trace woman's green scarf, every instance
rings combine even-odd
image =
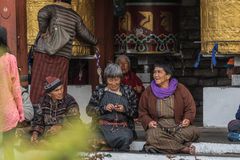
[[[8,51],[8,47],[3,45],[0,45],[0,57],[7,53]]]

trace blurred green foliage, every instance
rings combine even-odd
[[[83,160],[81,159],[88,160],[101,160],[105,158],[103,157],[108,157],[112,155],[107,155],[99,153],[95,153],[91,146],[93,141],[92,142],[93,137],[95,137],[94,133],[91,131],[89,126],[82,124],[76,123],[71,129],[65,130],[63,130],[56,135],[42,140],[37,144],[34,144],[30,142],[30,135],[28,143],[15,144],[14,151],[15,149],[15,160],[51,160]],[[18,142],[17,140],[16,143]]]

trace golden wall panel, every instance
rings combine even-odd
[[[37,19],[38,11],[43,7],[46,5],[53,3],[53,0],[29,0],[25,1],[27,2],[27,41],[28,45],[32,45],[34,42],[38,32],[38,26]]]
[[[55,1],[53,0],[27,0],[27,37],[28,41],[27,41],[29,46],[33,44],[38,32],[38,27],[37,16],[38,12],[42,7],[46,5],[51,4]],[[95,25],[95,0],[72,0],[72,6],[75,11],[81,16],[85,24],[89,30],[93,33],[94,33]],[[80,56],[87,55],[91,54],[91,49],[84,44],[85,43],[80,43],[74,40],[73,45],[73,55],[76,56]]]
[[[238,0],[201,0],[201,38],[202,44],[201,49],[203,53],[210,53],[213,47],[215,41],[216,42],[217,41],[219,45],[218,50],[220,55],[221,54],[240,54],[240,1]]]
[[[93,33],[94,33],[95,25],[95,0],[73,0],[72,3],[73,8],[82,18],[85,24],[89,30]],[[85,44],[80,42],[80,44],[78,41],[74,41],[73,44],[73,55],[76,56],[87,55],[91,54],[92,50],[91,48],[85,46]]]
[[[142,21],[141,19],[140,26],[151,31],[153,31],[153,13],[150,11],[139,11],[139,12],[144,18]]]

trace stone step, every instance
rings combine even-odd
[[[225,157],[225,159],[229,159],[229,157],[240,159],[240,142],[232,142],[227,139],[227,132],[228,134],[227,128],[214,128],[198,127],[200,133],[200,137],[198,141],[192,144],[196,146],[196,151],[197,155],[201,157],[200,159],[208,159],[210,158],[205,158],[206,156],[209,157],[215,157],[212,159],[217,159],[220,157]],[[145,143],[145,132],[141,126],[137,125],[136,129],[138,137],[138,140],[133,142],[131,145],[131,151],[134,152],[138,152],[142,150],[143,146]],[[181,160],[181,156],[176,156]],[[192,158],[188,158],[186,159],[190,159]]]
[[[125,153],[107,152],[101,152],[104,154],[108,154],[112,156],[110,157],[105,157],[104,160],[239,160],[239,155],[233,156],[235,155],[227,155],[223,156],[219,155],[195,155],[197,156],[189,155],[172,155],[158,154],[154,154],[136,153]]]
[[[98,157],[104,157],[101,159],[108,160],[239,160],[239,155],[230,154],[222,155],[218,155],[198,154],[194,155],[178,154],[175,155],[171,154],[148,154],[141,152],[137,152],[132,151],[128,152],[97,152],[93,153],[79,152],[78,155],[81,156],[86,156],[90,157],[88,159],[92,157],[96,157],[96,155],[102,155]],[[42,155],[39,157],[49,157],[47,156],[53,152],[48,151],[31,151],[26,154],[21,154],[17,153],[16,156],[16,160],[28,159],[28,160],[33,158],[31,157],[35,157],[38,155]],[[97,159],[96,158],[92,158],[93,159]]]
[[[240,144],[234,144],[216,143],[199,142],[197,143],[193,143],[193,144],[196,148],[196,154],[205,155],[205,154],[210,155],[225,155],[227,154],[236,155],[240,156]],[[141,151],[145,142],[146,141],[135,141],[131,144],[130,149],[132,151]]]
[[[145,142],[143,141],[135,141],[131,144],[130,148],[130,152],[98,152],[106,155],[110,155],[112,157],[105,157],[104,160],[135,160],[139,159],[140,160],[144,159],[151,160],[158,160],[156,159],[163,160],[235,160],[240,159],[240,144],[238,143],[231,144],[219,143],[211,143],[203,142],[193,143],[193,144],[196,148],[196,156],[193,155],[179,154],[172,155],[168,154],[147,154],[141,151]],[[30,156],[34,155],[35,154],[45,154],[47,155],[49,151],[34,150],[32,151],[28,151],[27,154],[25,153],[21,153],[17,151],[16,152],[17,159],[25,159],[26,155]],[[1,148],[0,150],[0,156],[1,154]],[[0,158],[1,160],[1,155]]]
[[[213,128],[201,127],[197,127],[200,134],[199,142],[203,142],[218,143],[239,143],[240,145],[240,142],[231,142],[227,139],[227,135],[228,131],[227,128]],[[138,137],[137,141],[144,141],[145,139],[145,132],[141,125],[137,124],[136,126],[136,130]]]

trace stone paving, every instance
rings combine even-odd
[[[198,127],[201,135],[200,139],[196,142],[194,144],[196,147],[196,157],[192,155],[185,155],[179,154],[175,155],[153,154],[148,154],[141,152],[142,147],[144,144],[144,136],[145,132],[141,126],[137,125],[136,129],[138,136],[138,140],[134,141],[131,146],[131,151],[128,153],[105,152],[101,152],[107,154],[109,153],[113,156],[110,158],[107,157],[103,159],[106,160],[126,160],[145,159],[152,160],[158,159],[179,160],[215,160],[220,160],[222,159],[227,160],[231,160],[240,159],[240,142],[232,142],[228,140],[226,136],[227,134],[227,129],[225,128],[208,128]],[[16,151],[16,157],[20,157],[24,156],[20,152]],[[36,151],[36,150],[32,152],[43,152],[41,151]],[[32,151],[28,152],[29,153]]]

